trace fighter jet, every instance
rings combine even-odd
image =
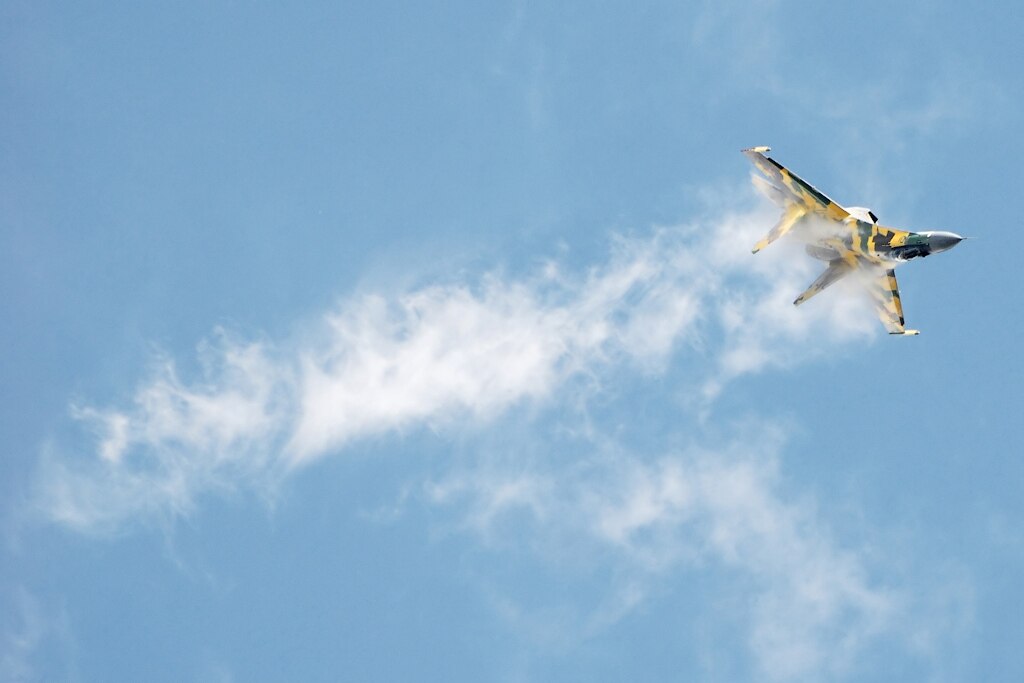
[[[847,275],[858,274],[875,303],[878,314],[886,330],[892,335],[918,335],[919,331],[905,328],[903,311],[894,268],[910,260],[947,250],[957,245],[963,238],[957,234],[939,231],[913,232],[882,226],[871,210],[861,207],[842,207],[767,155],[771,148],[763,146],[741,150],[765,177],[752,175],[754,185],[783,210],[782,218],[751,250],[755,254],[787,233],[805,243],[808,255],[828,263],[826,270],[792,303],[798,306]]]

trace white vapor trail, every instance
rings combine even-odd
[[[418,424],[441,425],[459,419],[486,420],[519,403],[553,401],[569,377],[631,364],[646,372],[664,365],[681,346],[705,357],[709,372],[698,380],[710,399],[733,377],[769,366],[793,362],[815,351],[806,341],[820,335],[833,342],[873,334],[876,323],[837,296],[830,306],[806,306],[797,312],[789,302],[811,276],[802,259],[788,260],[781,251],[752,258],[747,247],[773,218],[757,210],[680,228],[662,228],[645,237],[615,238],[608,261],[575,273],[552,261],[522,280],[485,275],[478,282],[439,284],[396,295],[375,294],[350,299],[325,314],[318,334],[287,347],[235,339],[223,332],[200,346],[201,377],[182,381],[172,358],[162,358],[152,376],[138,387],[131,405],[114,408],[76,407],[73,414],[90,424],[99,436],[95,453],[64,454],[51,448],[43,457],[39,502],[48,517],[82,531],[112,530],[125,521],[188,514],[203,493],[242,486],[267,491],[290,470],[344,449],[354,439]]]

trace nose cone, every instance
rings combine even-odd
[[[947,250],[957,245],[963,238],[955,233],[939,231],[932,231],[934,232],[922,233],[927,235],[928,239],[929,249],[931,253],[935,253]]]

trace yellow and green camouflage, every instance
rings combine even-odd
[[[865,209],[844,208],[767,155],[769,147],[755,147],[743,150],[744,154],[765,177],[752,176],[755,186],[783,210],[780,220],[752,249],[754,254],[788,233],[806,244],[807,252],[815,258],[828,262],[828,267],[793,303],[800,305],[843,277],[855,272],[866,273],[866,287],[874,302],[880,319],[890,334],[917,335],[918,331],[906,329],[894,267],[909,260],[947,249],[963,239],[951,233],[916,233],[879,225],[873,213]]]

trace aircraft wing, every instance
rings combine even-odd
[[[868,290],[876,305],[876,310],[883,325],[891,335],[918,335],[919,331],[905,329],[903,311],[897,282],[894,270],[889,269],[868,280]]]
[[[808,183],[767,155],[769,147],[752,147],[741,152],[764,174],[769,182],[766,185],[763,181],[754,183],[772,199],[786,208],[795,205],[805,213],[814,213],[835,221],[841,221],[850,215],[845,209]]]
[[[832,284],[854,271],[855,267],[845,260],[840,258],[830,261],[825,271],[794,301],[794,305],[800,305],[814,296]]]

